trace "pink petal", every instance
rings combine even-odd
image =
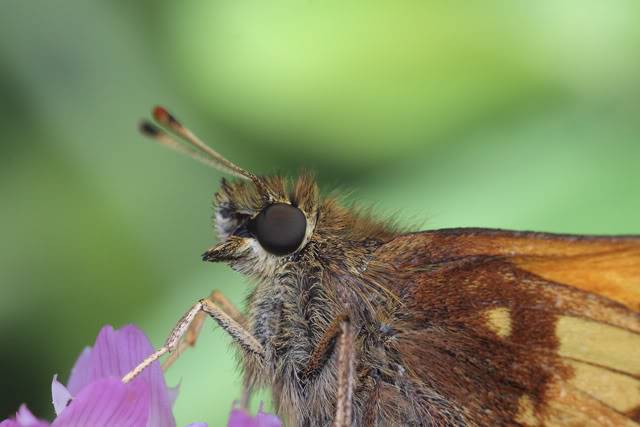
[[[256,427],[256,424],[252,416],[250,416],[247,412],[242,409],[234,408],[231,412],[228,422],[227,427]]]
[[[101,329],[96,340],[94,347],[89,350],[85,349],[78,359],[71,375],[68,389],[74,396],[88,384],[105,377],[122,377],[152,353],[154,349],[142,331],[133,325],[128,325],[118,330],[114,330],[111,326],[107,325]],[[171,408],[176,395],[168,390],[159,363],[155,362],[133,380],[131,384],[144,383],[150,390],[149,425],[155,427],[176,427]]]
[[[282,423],[278,417],[274,415],[266,413],[262,411],[262,403],[258,412],[258,414],[254,417],[252,416],[244,410],[239,408],[233,408],[228,421],[228,427],[282,427]]]
[[[69,392],[66,387],[57,381],[57,375],[54,375],[51,387],[52,389],[52,399],[54,408],[56,415],[60,415],[67,405],[72,398],[71,394]]]
[[[73,366],[67,385],[68,391],[73,395],[77,395],[90,381],[90,373],[91,351],[91,347],[85,347]]]
[[[260,410],[256,417],[257,427],[282,427],[282,423],[279,418],[275,415],[266,413]]]
[[[259,405],[258,414],[256,415],[257,427],[282,427],[282,423],[280,419],[276,416],[272,414],[265,413],[263,410],[264,406],[264,402],[261,401]]]
[[[118,378],[105,378],[96,381],[87,386],[78,394],[53,423],[51,427],[109,427],[116,426],[147,427],[149,418],[149,410],[150,390],[144,382],[125,384]]]
[[[107,325],[101,329],[91,352],[91,356],[89,366],[89,380],[93,381],[98,379],[112,376],[121,377],[123,376],[154,351],[150,343],[141,331],[132,325],[128,325],[118,330],[114,330],[111,326]],[[147,369],[143,374],[149,371]]]
[[[180,382],[179,384],[173,387],[169,387],[167,388],[169,400],[169,404],[172,409],[174,405],[179,393],[180,387]]]
[[[0,422],[0,427],[49,427],[49,423],[45,421],[37,419],[29,410],[26,405],[22,404],[20,407],[15,419],[8,419]]]

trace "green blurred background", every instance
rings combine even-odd
[[[221,174],[143,140],[136,132],[136,122],[158,103],[168,106],[190,127],[232,160],[259,173],[295,173],[302,167],[315,169],[325,192],[338,187],[365,205],[374,205],[381,216],[398,216],[402,222],[425,228],[480,226],[578,233],[640,233],[640,2],[574,0],[437,2],[433,1],[138,1],[4,0],[0,22],[0,336],[0,418],[10,414],[25,400],[39,415],[51,417],[50,384],[54,372],[66,378],[77,355],[104,324],[138,323],[158,346],[185,308],[216,287],[240,304],[249,287],[244,279],[224,265],[203,264],[198,256],[214,242],[211,201]],[[226,337],[209,323],[200,344],[171,369],[168,382],[182,384],[175,410],[179,426],[196,420],[223,426],[232,401],[239,397],[239,379]]]

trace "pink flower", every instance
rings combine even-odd
[[[143,427],[175,427],[175,420],[171,410],[178,391],[167,387],[159,365],[157,361],[128,384],[122,383],[121,378],[147,356],[153,352],[153,348],[141,330],[133,326],[126,326],[116,331],[110,326],[104,326],[100,332],[93,348],[86,347],[74,365],[66,387],[57,381],[57,375],[52,380],[52,395],[54,408],[57,416],[52,423],[37,419],[23,404],[14,418],[1,422],[0,427],[70,427],[74,426],[111,427],[120,426]]]
[[[94,346],[85,348],[76,361],[66,386],[60,383],[55,375],[52,382],[52,399],[56,417],[51,423],[36,418],[28,409],[26,405],[22,405],[14,418],[0,422],[0,427],[175,427],[176,423],[172,413],[172,407],[177,395],[177,388],[167,388],[160,365],[157,361],[153,363],[129,383],[122,383],[122,377],[155,351],[142,331],[134,326],[130,325],[115,331],[111,326],[105,326],[99,333]],[[277,417],[260,411],[256,417],[252,417],[241,409],[233,409],[229,421],[228,427],[282,427],[281,423]],[[207,427],[207,423],[194,423],[187,427]]]
[[[234,408],[231,412],[228,423],[228,427],[282,427],[282,423],[277,416],[263,412],[261,404],[260,409],[255,417],[251,416],[244,409]]]

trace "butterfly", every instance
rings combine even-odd
[[[144,121],[141,129],[147,136],[239,178],[223,182],[215,197],[215,224],[221,241],[202,256],[205,261],[224,262],[255,282],[243,313],[217,292],[195,304],[176,325],[165,345],[129,375],[127,381],[164,353],[171,353],[164,365],[170,365],[183,349],[193,344],[207,315],[211,317],[233,338],[243,369],[244,405],[253,389],[271,388],[276,413],[294,426],[640,426],[640,236],[583,236],[468,228],[411,232],[400,230],[361,211],[342,206],[338,199],[322,196],[311,174],[303,174],[292,182],[280,176],[261,177],[244,170],[208,147],[163,108],[157,107],[153,114],[159,126]],[[177,142],[169,133],[179,136],[185,143]]]

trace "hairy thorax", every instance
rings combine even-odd
[[[388,291],[388,283],[384,283],[384,267],[374,261],[374,253],[380,242],[360,244],[341,248],[341,254],[328,254],[312,244],[293,259],[276,269],[269,280],[260,280],[247,301],[248,327],[264,348],[266,356],[263,362],[244,358],[245,381],[249,388],[271,388],[276,412],[292,426],[329,426],[335,414],[337,364],[335,352],[329,352],[318,369],[308,373],[309,362],[315,349],[336,316],[347,315],[356,330],[356,360],[353,405],[354,425],[392,425],[399,421],[406,425],[419,424],[419,410],[406,403],[416,386],[406,374],[407,370],[395,348],[397,315],[402,317],[402,311]],[[384,394],[386,399],[375,399],[376,402],[389,402],[385,407],[368,407],[367,402],[371,401],[375,394]]]

